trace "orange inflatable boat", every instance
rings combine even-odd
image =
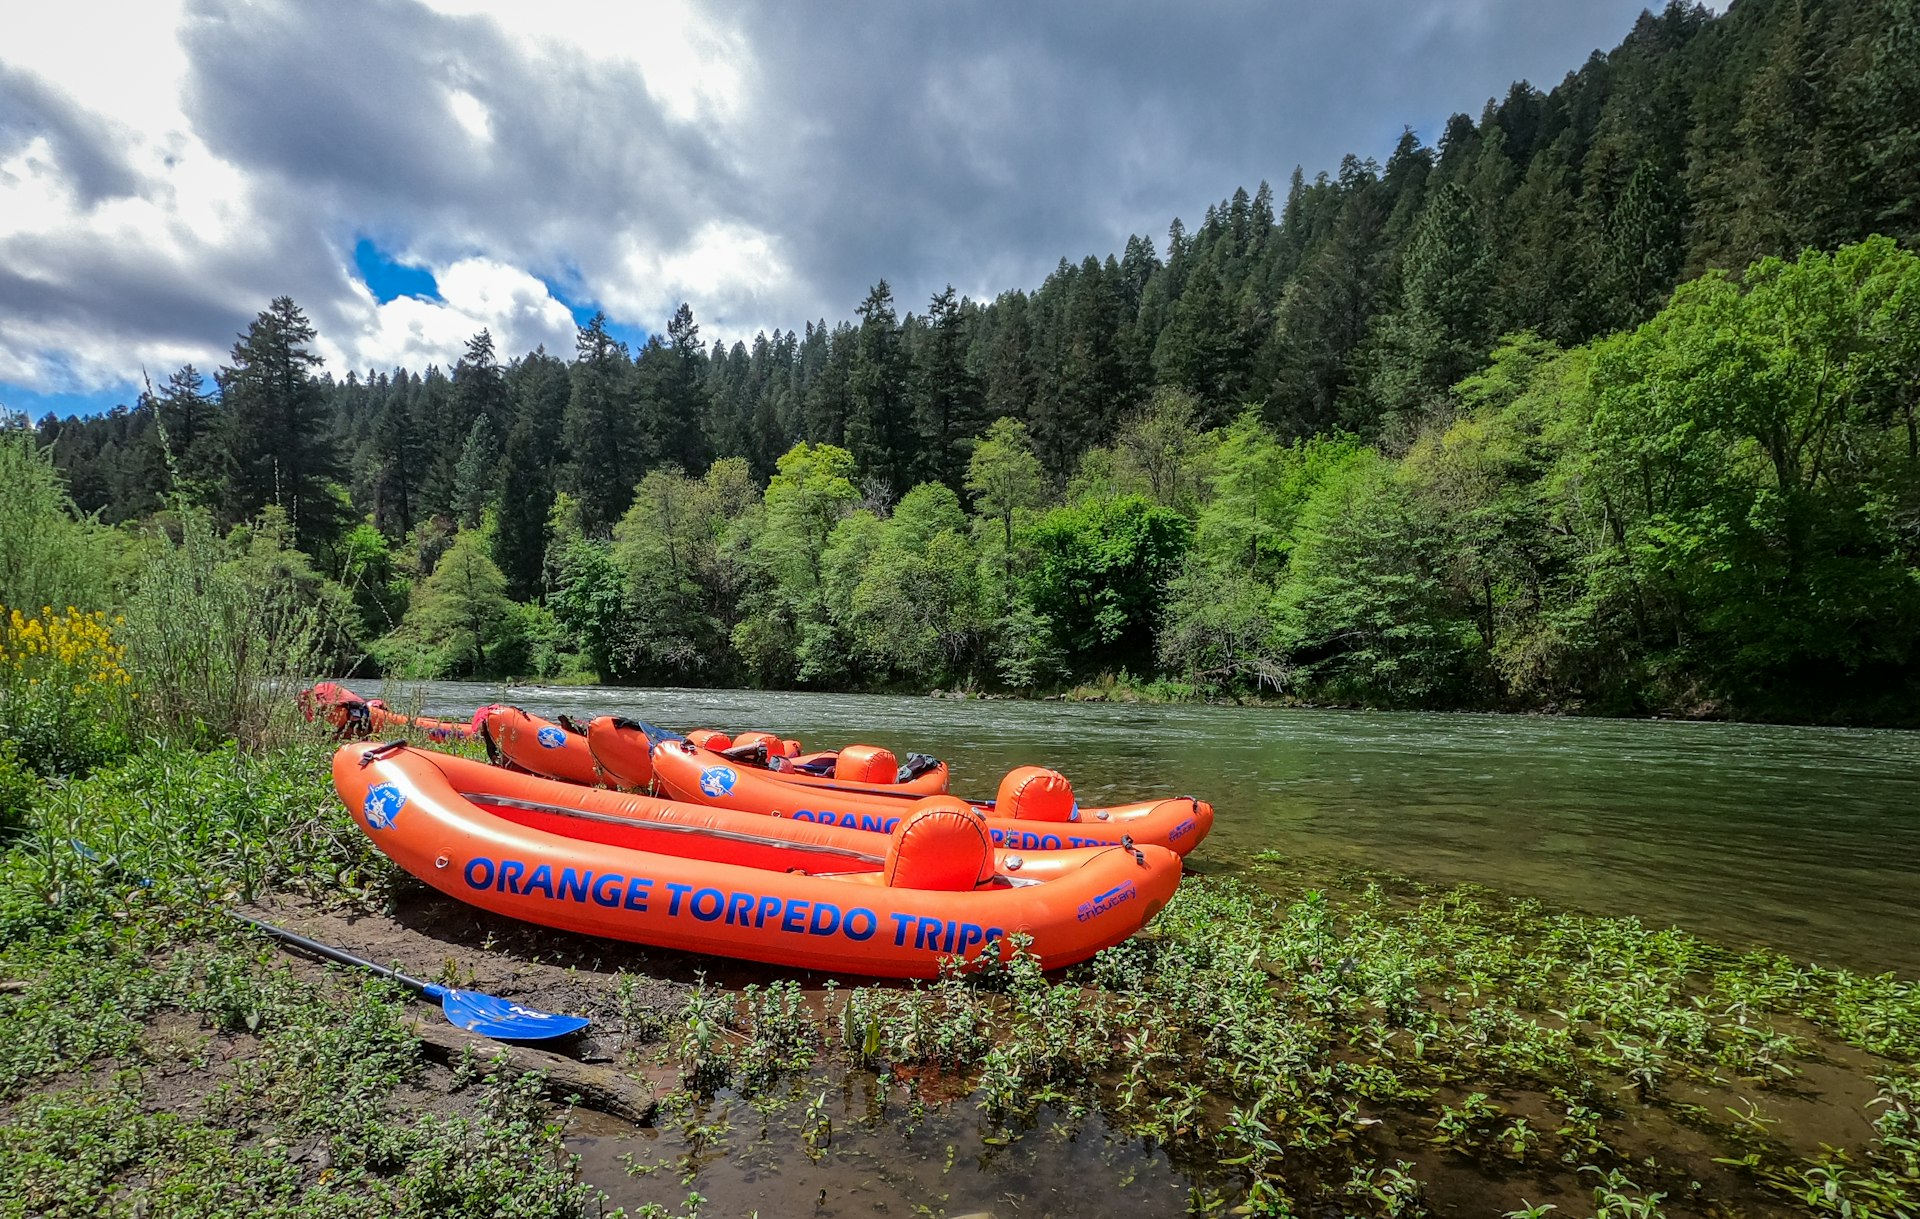
[[[1065,778],[1054,771],[1024,766],[1005,776],[995,802],[970,802],[983,815],[994,845],[1026,851],[1047,851],[1124,843],[1153,844],[1186,855],[1211,831],[1213,806],[1188,796],[1096,809],[1080,809]],[[650,761],[655,782],[676,799],[715,806],[885,832],[897,827],[916,799],[910,794],[832,783],[798,786],[761,771],[738,765],[684,738],[653,726],[640,724],[629,727],[610,726],[603,735],[622,734],[628,748],[638,748],[637,736],[651,742]]]
[[[499,914],[557,928],[677,949],[843,973],[902,978],[936,976],[943,960],[1009,952],[1015,936],[1025,936],[1046,968],[1070,965],[1132,935],[1171,898],[1182,870],[1177,854],[1154,847],[1080,849],[1029,862],[992,849],[982,815],[952,797],[924,797],[889,835],[668,802],[555,782],[432,752],[362,742],[341,747],[333,760],[334,785],[358,826],[400,867],[448,895]]]
[[[540,777],[588,786],[601,783],[583,733],[569,722],[555,722],[533,715],[516,706],[496,705],[482,710],[483,740],[494,762]]]
[[[686,733],[686,739],[730,762],[787,783],[920,796],[944,793],[948,789],[949,769],[945,762],[920,754],[909,754],[903,766],[890,751],[870,745],[849,745],[840,750],[802,755],[783,753],[783,746],[798,746],[798,742],[782,741],[766,733],[746,733],[735,739],[709,729]],[[603,782],[627,790],[648,791],[654,783],[650,744],[641,722],[617,716],[598,716],[587,722],[587,745]]]
[[[467,740],[477,736],[487,708],[478,710],[469,722],[421,716],[407,716],[393,711],[380,699],[365,699],[337,683],[322,682],[299,694],[300,709],[309,721],[323,716],[343,738],[402,733],[422,734],[431,741]]]

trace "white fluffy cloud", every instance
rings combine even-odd
[[[1332,166],[1343,152],[1384,153],[1404,122],[1432,135],[1451,109],[1471,111],[1519,75],[1549,83],[1627,30],[1639,0],[1378,0],[1249,8],[1229,0],[1178,13],[1133,1],[1058,9],[997,0],[971,6],[497,0],[133,0],[83,7],[0,3],[0,389],[92,391],[190,360],[211,365],[271,297],[291,294],[316,322],[332,369],[451,363],[474,330],[490,328],[502,353],[570,348],[571,316],[547,285],[628,325],[655,331],[685,299],[712,340],[850,315],[868,286],[887,277],[907,310],[950,281],[976,295],[1035,284],[1062,255],[1103,254],[1246,185]],[[361,236],[436,277],[441,299],[376,301],[352,263]]]

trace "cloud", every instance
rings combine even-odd
[[[1240,186],[1334,166],[1345,151],[1384,155],[1406,122],[1432,137],[1451,110],[1472,111],[1518,76],[1549,83],[1625,33],[1640,6],[1620,0],[1359,0],[1345,5],[1210,2],[1173,11],[1132,0],[1102,6],[642,4],[605,0],[336,0],[332,3],[136,0],[82,21],[46,5],[13,18],[0,51],[0,383],[48,394],[122,384],[142,366],[218,362],[251,316],[276,295],[291,294],[316,322],[332,369],[451,363],[475,328],[490,327],[502,352],[568,348],[572,305],[604,308],[618,323],[656,331],[685,299],[713,341],[850,314],[872,282],[890,279],[903,308],[917,308],[948,282],[977,297],[1037,283],[1060,257],[1117,251],[1130,233],[1159,234]],[[354,260],[361,238],[437,279],[441,298],[377,301]]]

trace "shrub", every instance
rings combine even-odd
[[[50,606],[31,616],[12,608],[0,624],[0,735],[13,742],[16,757],[43,774],[81,774],[120,756],[127,751],[131,676],[125,665],[126,654],[103,613],[84,613],[70,606],[56,613]]]

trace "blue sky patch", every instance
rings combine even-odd
[[[51,413],[61,418],[102,415],[119,404],[131,407],[137,403],[140,391],[131,381],[119,387],[87,392],[62,392],[44,393],[0,380],[0,411],[25,413],[34,422]]]
[[[584,327],[601,307],[589,300],[575,297],[554,280],[542,277],[541,281],[555,299],[568,308],[576,325]],[[607,330],[612,337],[626,344],[630,356],[636,356],[652,333],[645,328],[625,323],[609,315],[607,319]],[[555,353],[567,359],[572,359],[572,353]]]
[[[401,263],[379,248],[371,238],[361,237],[354,247],[354,260],[363,280],[378,302],[383,305],[406,295],[436,301],[440,299],[437,283],[431,272],[424,268]]]

